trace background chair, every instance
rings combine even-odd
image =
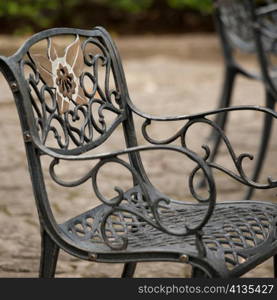
[[[230,107],[236,79],[240,75],[249,79],[257,80],[264,84],[265,92],[265,106],[274,109],[276,101],[276,88],[272,83],[273,77],[272,66],[266,63],[263,57],[265,53],[269,53],[275,56],[276,52],[272,36],[276,30],[277,6],[273,1],[258,2],[260,6],[256,7],[256,1],[251,1],[245,0],[241,1],[237,0],[214,0],[214,18],[223,54],[225,71],[220,99],[218,107]],[[252,177],[253,181],[258,180],[266,155],[271,133],[273,119],[267,114],[264,118],[259,149],[256,159],[256,164],[253,171]],[[237,50],[256,55],[260,70],[256,73],[251,72],[241,65],[235,55]],[[251,14],[252,8],[260,22],[266,23],[267,31],[267,38],[261,39],[263,46],[258,47],[256,36],[258,32],[254,33]],[[209,138],[213,141],[213,147],[210,161],[214,161],[216,157],[221,142],[220,137],[214,130]],[[223,130],[227,122],[227,114],[223,113],[218,115],[216,121]],[[249,187],[243,199],[249,199],[253,196],[254,189]]]

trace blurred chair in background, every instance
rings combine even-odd
[[[277,4],[269,0],[261,2],[256,6],[256,1],[246,0],[214,0],[214,18],[223,53],[225,72],[219,104],[220,109],[221,108],[230,106],[235,86],[235,81],[238,76],[243,76],[249,79],[257,80],[263,83],[265,92],[265,101],[260,103],[269,108],[274,109],[277,98],[277,94],[275,82],[277,74],[273,64],[270,59],[272,55],[274,56],[277,52],[276,44],[277,30]],[[256,161],[252,176],[253,181],[258,180],[265,159],[268,146],[270,139],[272,127],[272,117],[266,114],[263,122],[262,135]],[[237,59],[236,54],[239,51],[256,55],[260,69],[256,72],[247,70]],[[213,142],[213,148],[210,158],[210,162],[214,161],[217,155],[221,141],[220,137],[214,129],[209,137]],[[227,120],[227,113],[222,113],[217,116],[216,122],[223,130],[226,126]],[[243,199],[250,199],[254,191],[253,187],[249,187]],[[255,21],[259,26],[253,26],[253,17]],[[200,185],[204,186],[204,180]]]

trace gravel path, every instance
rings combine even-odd
[[[195,113],[216,107],[223,71],[222,61],[215,36],[205,35],[189,36],[142,37],[117,39],[119,48],[122,54],[127,79],[131,96],[136,105],[142,110],[156,114],[170,115]],[[37,218],[25,157],[18,119],[11,94],[3,78],[0,76],[0,200],[0,277],[36,277],[39,264],[40,242]],[[146,155],[142,157],[155,185],[169,195],[181,200],[188,195],[184,185],[184,179],[192,166],[188,163],[179,162],[179,157],[160,155]],[[262,116],[256,112],[230,114],[228,134],[237,153],[244,152],[256,153]],[[90,184],[85,185],[82,189],[62,194],[56,185],[52,185],[48,179],[49,185],[49,195],[52,200],[53,210],[58,220],[61,221],[90,207],[97,202],[91,198]],[[120,264],[111,265],[92,263],[76,259],[62,252],[58,264],[57,277],[119,277],[122,268]],[[164,263],[140,263],[136,273],[136,277],[176,277],[189,276],[189,269],[180,264]],[[263,104],[263,90],[261,84],[239,78],[234,98],[234,104]],[[218,173],[217,180],[220,200],[241,199],[244,191],[242,187],[229,178]],[[261,181],[265,181],[268,174],[277,177],[277,172],[272,163],[277,153],[277,141],[272,139],[267,160],[264,168]],[[251,277],[272,277],[272,261],[271,259],[245,276]],[[204,142],[209,130],[198,126],[191,137],[191,145],[197,149]],[[13,52],[19,41],[0,36],[0,53],[7,54]],[[152,128],[154,136],[165,137],[170,136],[171,128],[155,124]],[[255,198],[275,201],[275,193],[271,191],[257,191]],[[112,169],[104,174],[113,187],[118,179],[116,171]],[[231,163],[223,146],[218,160],[231,168]],[[116,132],[115,137],[108,146],[114,149],[118,146],[121,136],[120,132]],[[82,175],[87,166],[79,165],[75,175]],[[248,67],[254,67],[254,63],[251,59],[243,60]],[[253,161],[244,167],[250,172]],[[173,129],[178,129],[181,123],[172,125]],[[60,169],[63,175],[67,173],[66,167]],[[136,125],[141,124],[141,119],[136,119]],[[123,174],[118,180],[126,179]],[[109,185],[102,187],[108,191]],[[276,127],[272,135],[276,136]]]

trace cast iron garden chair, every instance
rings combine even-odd
[[[217,192],[212,170],[216,168],[239,182],[248,186],[262,189],[277,188],[277,182],[269,178],[266,184],[255,183],[247,177],[242,166],[244,160],[252,157],[248,154],[236,155],[228,139],[218,125],[208,118],[221,112],[252,110],[277,118],[277,114],[268,108],[245,106],[224,108],[199,114],[170,117],[157,117],[140,112],[130,100],[119,55],[108,33],[101,26],[90,30],[62,28],[46,30],[31,37],[12,57],[0,57],[0,68],[12,90],[20,119],[31,179],[41,227],[41,252],[40,277],[54,277],[59,248],[83,260],[111,263],[125,263],[122,277],[133,277],[137,262],[148,261],[166,261],[190,264],[194,269],[193,276],[220,277],[238,277],[277,253],[276,227],[277,219],[277,205],[269,202],[239,201],[216,203]],[[185,159],[193,162],[194,166],[187,179],[190,192],[196,202],[172,200],[154,187],[146,174],[141,157],[141,152],[162,150],[178,153]],[[58,223],[53,213],[41,162],[49,157],[48,169],[51,180],[60,186],[72,189],[91,180],[92,191],[102,203],[62,223]],[[225,143],[235,168],[235,172],[209,161],[210,151],[208,146],[203,146],[205,156],[197,155],[187,144],[187,133],[194,124],[203,124],[215,128]],[[100,191],[98,175],[102,168],[112,163],[117,164],[132,174],[133,187],[126,190],[121,187],[114,187],[117,195],[109,199]],[[183,126],[174,134],[165,140],[154,138],[149,131],[150,123],[170,123],[181,120]],[[75,163],[75,171],[82,160],[92,167],[87,173],[76,179],[69,181],[60,177],[57,171],[59,164]],[[98,150],[121,124],[126,143],[117,151],[105,153]],[[194,179],[199,172],[204,174],[208,191],[205,196],[198,194]],[[144,120],[140,130],[147,144],[138,145],[133,119],[133,114]],[[55,40],[56,36],[65,36],[71,39],[63,51],[56,46]],[[109,125],[104,117],[106,111],[113,115],[113,120]],[[35,46],[40,43],[46,46],[40,53]],[[104,68],[105,77],[100,80],[99,68]],[[275,261],[274,267],[275,275],[277,270]]]
[[[265,106],[274,109],[277,97],[276,88],[276,71],[272,72],[274,66],[270,65],[268,61],[263,58],[265,54],[276,55],[275,39],[273,37],[277,29],[277,5],[276,1],[268,0],[263,1],[235,0],[214,0],[214,18],[223,54],[225,70],[223,85],[219,103],[219,107],[226,107],[230,106],[237,76],[241,75],[247,78],[258,80],[264,83],[265,93]],[[258,180],[266,154],[271,134],[273,117],[265,114],[263,128],[261,134],[260,144],[252,177],[254,181]],[[235,55],[238,50],[247,53],[255,54],[260,68],[258,72],[249,71],[244,66],[240,64]],[[212,131],[211,138],[213,141],[213,149],[210,157],[210,161],[214,161],[218,152],[221,140],[219,135]],[[251,16],[251,10],[256,18],[262,23],[267,32],[254,31],[252,24],[253,20],[253,16]],[[227,122],[227,114],[224,113],[217,115],[216,122],[223,130]],[[250,199],[254,191],[254,187],[248,187],[246,194],[243,199]],[[257,46],[257,40],[262,33],[262,46]],[[260,4],[256,6],[256,1]]]

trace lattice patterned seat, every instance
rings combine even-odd
[[[214,262],[221,277],[232,277],[242,275],[255,262],[260,259],[260,254],[267,252],[269,256],[276,243],[277,205],[269,203],[250,201],[217,203],[213,216],[203,228],[203,241],[207,252],[205,259],[207,263]],[[185,253],[192,261],[198,257],[199,253],[194,236],[174,236],[164,233],[129,213],[125,212],[114,213],[114,218],[108,223],[109,233],[109,239],[115,242],[123,235],[128,239],[129,254],[134,259],[137,253],[154,253],[158,250],[162,259],[169,253],[182,258]],[[95,254],[95,258],[101,261],[101,253],[116,255],[105,243],[101,235],[101,222],[106,210],[105,206],[101,205],[70,220],[60,226],[63,231],[78,247]],[[171,201],[169,205],[164,206],[160,213],[163,225],[183,228],[185,222],[195,226],[201,220],[207,209],[205,204],[201,206],[178,201]],[[135,198],[130,196],[138,193],[139,187],[127,192],[126,205],[132,209],[137,208],[144,209],[145,205],[142,199],[141,195]],[[117,251],[120,260],[121,251]]]
[[[41,228],[42,244],[40,277],[54,277],[59,248],[82,259],[100,262],[125,262],[123,276],[133,276],[137,261],[173,261],[192,264],[195,275],[214,277],[239,276],[276,253],[275,230],[277,209],[274,204],[258,202],[237,202],[216,204],[217,189],[212,169],[217,169],[240,183],[254,188],[269,189],[277,187],[277,182],[269,178],[265,184],[257,183],[247,177],[243,168],[243,161],[253,157],[246,153],[236,155],[230,142],[216,122],[210,120],[210,116],[229,111],[252,110],[277,118],[276,112],[267,108],[252,106],[231,107],[197,114],[172,117],[159,117],[143,113],[131,102],[118,52],[109,35],[103,28],[98,27],[92,30],[86,30],[63,28],[46,30],[30,38],[12,57],[0,57],[0,67],[10,85],[18,109]],[[144,166],[140,153],[159,150],[177,154],[193,163],[193,170],[188,174],[184,174],[188,182],[188,191],[195,200],[195,204],[173,201],[153,187]],[[74,188],[91,181],[92,193],[103,204],[60,225],[55,218],[47,192],[47,185],[54,182],[60,188]],[[233,162],[234,167],[232,171],[209,160],[211,152],[207,145],[203,145],[204,156],[198,154],[187,145],[187,134],[195,123],[210,126],[220,135]],[[118,194],[113,199],[104,196],[99,187],[99,172],[111,164],[116,164],[129,172],[133,188],[111,187]],[[151,123],[168,122],[168,126],[175,121],[182,122],[181,128],[169,138],[162,140],[152,137],[149,130]],[[125,141],[118,151],[102,153],[99,149],[119,128]],[[144,142],[138,145],[133,114],[143,120],[140,129]],[[207,189],[203,194],[196,188],[195,179],[200,173],[205,179]],[[81,175],[78,168],[81,161],[89,162],[87,173]],[[76,179],[65,179],[57,169],[62,165],[63,174],[72,175]],[[56,38],[65,36],[66,45],[58,46]],[[112,184],[106,180],[107,187]]]

